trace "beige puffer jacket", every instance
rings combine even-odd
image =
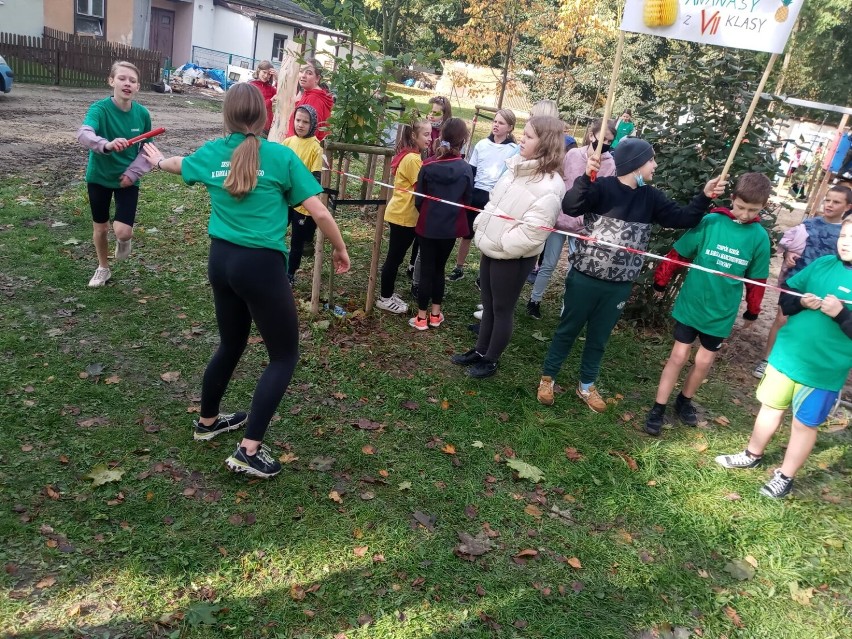
[[[566,190],[562,177],[557,174],[532,177],[539,160],[525,160],[518,154],[506,160],[507,169],[497,182],[483,213],[479,214],[473,224],[475,244],[483,254],[493,259],[516,259],[539,255],[550,232],[535,227],[553,227],[561,208],[561,202]],[[496,217],[492,214],[505,215],[527,223],[521,224]]]

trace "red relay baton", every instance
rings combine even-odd
[[[144,140],[150,138],[157,136],[165,132],[166,128],[160,127],[127,140],[128,146]]]

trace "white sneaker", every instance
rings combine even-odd
[[[108,282],[111,277],[111,273],[110,268],[98,267],[87,285],[90,287],[102,287]]]
[[[476,308],[478,310],[483,310],[483,304],[478,304]]]
[[[397,297],[392,296],[387,298],[378,297],[375,303],[375,306],[380,309],[396,314],[403,314],[408,312],[408,305]]]
[[[128,258],[130,254],[132,245],[132,239],[129,239],[125,241],[119,240],[117,241],[114,256],[116,260],[123,260]]]
[[[483,314],[483,310],[478,310],[473,313],[474,318],[481,321]]]

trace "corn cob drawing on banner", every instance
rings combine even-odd
[[[678,0],[645,0],[643,17],[645,25],[651,27],[665,27],[672,26],[676,21],[678,9]]]

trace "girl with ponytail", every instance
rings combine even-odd
[[[202,183],[210,193],[211,209],[208,231],[211,239],[208,267],[221,343],[209,362],[203,376],[200,418],[194,424],[194,440],[209,440],[224,432],[245,428],[244,437],[224,463],[233,471],[267,479],[281,471],[281,464],[262,443],[269,424],[289,384],[298,359],[298,315],[287,275],[288,250],[284,242],[289,208],[302,204],[332,245],[336,273],[349,271],[349,259],[343,239],[329,211],[316,196],[323,189],[290,148],[261,139],[267,114],[260,90],[245,82],[230,88],[223,104],[224,137],[208,142],[190,156],[165,158],[155,145],[147,144],[143,150],[150,163],[167,172],[181,175],[187,184]],[[257,326],[268,352],[268,364],[256,384],[250,412],[220,413],[220,402],[247,343],[252,322]]]

